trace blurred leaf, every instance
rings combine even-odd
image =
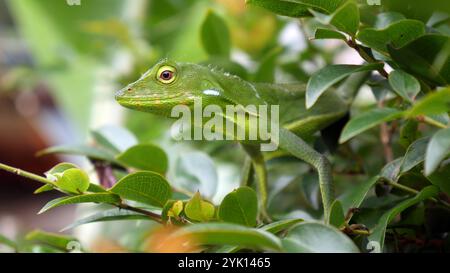
[[[287,252],[296,253],[358,253],[359,251],[355,244],[349,238],[336,228],[319,223],[301,223],[290,230],[285,239],[283,239],[283,247]]]
[[[201,29],[201,37],[203,46],[209,55],[214,56],[220,56],[229,57],[231,49],[231,44],[229,31],[225,21],[211,10],[208,10],[205,20],[203,22]]]
[[[370,190],[378,181],[380,177],[376,176],[369,179],[364,182],[350,188],[346,190],[346,191],[342,196],[337,199],[341,201],[343,212],[346,213],[351,209],[354,208],[359,208],[362,203]]]
[[[174,237],[183,237],[187,236],[192,239],[194,243],[206,245],[233,245],[252,248],[261,249],[274,250],[279,251],[281,248],[281,242],[278,238],[269,232],[257,229],[245,227],[244,226],[226,223],[200,223],[202,224],[191,225],[181,229],[173,234]]]
[[[252,5],[259,6],[277,14],[290,17],[298,18],[310,16],[310,12],[308,10],[307,6],[292,1],[278,0],[280,1],[268,0],[246,0],[246,3]]]
[[[437,133],[433,135],[428,145],[426,150],[425,161],[425,175],[427,176],[434,172],[438,168],[440,163],[449,155],[450,151],[450,128],[445,129],[440,129]]]
[[[85,145],[70,145],[66,146],[56,146],[45,149],[38,152],[36,156],[40,156],[52,154],[63,154],[78,155],[85,156],[92,159],[100,160],[108,162],[116,163],[118,162],[114,159],[114,155],[107,151],[97,148]]]
[[[377,225],[371,232],[371,234],[368,238],[368,240],[379,244],[381,250],[383,250],[386,229],[388,224],[393,220],[395,216],[399,214],[406,209],[416,204],[436,195],[438,191],[437,187],[433,186],[428,186],[421,191],[415,196],[402,202],[391,209],[385,213],[383,215],[379,220]]]
[[[256,194],[254,190],[248,187],[241,187],[226,195],[219,207],[218,214],[219,218],[224,221],[243,225],[252,227],[256,226],[256,220],[258,209],[258,203]]]
[[[346,36],[343,34],[337,31],[328,29],[318,28],[316,30],[314,39],[339,39],[345,41],[347,40]]]
[[[443,192],[450,196],[450,185],[449,181],[450,175],[450,164],[448,163],[443,166],[431,174],[428,178],[432,184],[438,186],[441,190]]]
[[[56,181],[58,177],[58,176],[62,176],[63,172],[70,169],[78,169],[79,167],[71,163],[60,163],[58,164],[46,172],[45,171],[45,175],[49,180]]]
[[[411,144],[408,148],[406,153],[403,159],[400,169],[400,173],[404,173],[409,171],[421,163],[424,162],[425,158],[425,154],[427,147],[428,144],[430,140],[427,136],[426,138],[422,138],[418,140]]]
[[[214,216],[215,212],[215,206],[210,203],[202,200],[200,195],[198,191],[187,203],[184,210],[186,216],[193,220],[198,221],[207,221],[211,220]]]
[[[329,222],[329,224],[333,226],[338,228],[342,226],[345,222],[345,217],[343,207],[340,201],[339,200],[335,200],[332,204],[330,210],[330,215],[328,216]]]
[[[128,3],[117,0],[88,1],[80,8],[70,6],[64,1],[42,0],[40,1],[7,1],[9,10],[32,56],[36,68],[45,79],[62,110],[70,118],[78,132],[78,136],[83,136],[87,133],[92,111],[91,107],[94,100],[93,90],[97,81],[96,72],[104,61],[108,61],[106,57],[116,43],[106,40],[98,35],[91,35],[82,30],[82,25],[87,22],[95,20],[100,21],[112,18],[124,18],[123,10]]]
[[[399,64],[402,69],[411,74],[422,78],[433,84],[440,86],[447,86],[450,82],[450,37],[437,34],[427,34],[404,46],[399,48],[392,46],[388,46],[390,55],[395,62]]]
[[[7,246],[13,249],[17,249],[17,245],[16,243],[5,236],[0,234],[0,245],[2,245],[2,244]]]
[[[189,152],[187,153],[182,153],[177,160],[175,168],[176,177],[175,178],[175,184],[182,188],[192,192],[200,191],[205,197],[212,198],[216,193],[218,178],[217,170],[213,161],[208,154],[201,152]]]
[[[71,242],[77,242],[79,241],[75,238],[71,236],[52,233],[46,232],[39,230],[35,230],[28,233],[25,238],[29,241],[33,241],[63,250],[67,250],[68,247]]]
[[[388,122],[399,118],[402,116],[402,112],[399,110],[391,108],[377,108],[364,112],[357,116],[351,119],[344,128],[339,141],[341,144],[363,132],[368,130],[384,122]]]
[[[60,189],[67,192],[77,194],[81,194],[85,192],[89,188],[89,184],[90,184],[88,175],[84,171],[77,169],[72,168],[63,172],[61,176],[56,179],[55,185]]]
[[[282,220],[271,223],[266,225],[259,228],[261,230],[267,231],[273,234],[276,234],[280,232],[288,229],[303,221],[303,219],[285,219],[287,220]],[[227,245],[226,245],[219,248],[214,252],[217,253],[234,253],[242,249],[242,247]]]
[[[310,79],[307,86],[306,97],[306,104],[307,108],[311,108],[317,101],[322,94],[335,84],[339,82],[354,73],[366,71],[377,70],[383,67],[383,64],[379,63],[373,63],[375,64],[357,65],[331,65],[324,68],[314,74]]]
[[[420,133],[418,130],[419,126],[419,122],[417,120],[409,119],[403,125],[400,130],[400,136],[399,143],[405,148],[407,148],[415,141],[420,137]]]
[[[152,220],[148,216],[138,213],[122,209],[116,208],[111,210],[102,211],[81,219],[76,220],[76,221],[68,226],[64,227],[61,231],[62,232],[86,224],[97,222],[115,221],[124,220]]]
[[[274,83],[275,81],[275,76],[276,64],[278,56],[281,54],[283,48],[277,47],[267,53],[267,55],[263,57],[257,70],[253,78],[254,83],[255,82],[259,82]]]
[[[275,234],[290,228],[295,225],[299,223],[305,221],[302,219],[287,219],[285,220],[280,220],[263,226],[258,229],[261,229],[267,231],[271,233]]]
[[[345,32],[349,35],[354,36],[358,30],[360,21],[360,16],[358,7],[356,3],[352,1],[348,1],[341,6],[334,12],[330,15],[323,14],[315,11],[311,9],[310,12],[314,15],[317,20],[323,24],[328,25],[330,24],[334,26],[339,30]]]
[[[362,30],[358,33],[357,38],[360,41],[365,45],[382,53],[387,54],[388,50],[387,45],[390,45],[395,48],[400,48],[412,41],[425,34],[425,26],[422,22],[414,20],[401,20],[391,24],[385,28],[381,29],[367,28]]]
[[[91,133],[94,138],[96,143],[107,149],[108,149],[116,154],[122,152],[126,150],[132,146],[137,144],[137,140],[135,136],[129,131],[124,128],[116,126],[104,126],[91,132]]]
[[[161,174],[165,174],[167,170],[168,166],[168,158],[164,150],[159,147],[155,145],[149,144],[137,144],[137,145],[130,147],[120,154],[116,156],[117,160],[123,164],[123,165],[141,170],[149,171],[153,171]]]
[[[120,200],[119,196],[106,192],[104,193],[93,193],[81,195],[74,196],[70,196],[58,198],[50,201],[37,213],[41,214],[49,210],[60,206],[72,204],[85,203],[91,203],[89,202],[98,203],[106,203],[111,204],[118,203]]]
[[[376,23],[375,25],[377,29],[383,29],[387,28],[394,23],[406,19],[406,18],[403,14],[396,12],[384,12],[377,15]]]
[[[450,111],[450,87],[442,90],[432,93],[426,96],[417,102],[412,108],[407,111],[406,115],[411,118],[412,117],[416,117],[422,115],[428,115],[441,114]]]
[[[166,179],[159,174],[147,171],[143,171],[130,174],[124,177],[115,184],[110,190],[111,192],[116,194],[125,199],[131,200],[160,207],[163,207],[170,197],[171,193],[171,189],[170,185],[166,180]]]
[[[167,216],[172,217],[177,217],[183,212],[184,206],[183,201],[179,200],[174,202],[173,203],[170,208],[168,212],[167,211]],[[214,215],[214,210],[213,213]]]
[[[403,158],[402,157],[395,159],[395,160],[388,163],[384,166],[380,173],[380,177],[396,182],[399,176],[400,172],[400,168],[403,161]]]
[[[412,98],[414,98],[420,91],[421,87],[419,81],[415,78],[409,74],[400,70],[395,70],[389,74],[389,82],[394,91],[401,97],[408,102],[412,102]]]
[[[49,191],[54,190],[54,187],[53,186],[49,184],[46,184],[42,186],[37,189],[32,193],[37,194]]]
[[[311,15],[308,9],[311,9],[326,13],[331,13],[335,11],[345,0],[330,0],[326,1],[318,0],[291,0],[287,1],[283,0],[246,0],[246,3],[262,7],[277,14],[296,18],[301,17],[308,17]]]

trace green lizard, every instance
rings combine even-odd
[[[133,109],[170,117],[171,109],[177,105],[185,105],[193,108],[194,100],[201,98],[204,106],[213,104],[222,107],[229,105],[279,105],[279,120],[280,126],[277,145],[284,151],[312,165],[318,171],[325,221],[327,220],[331,205],[334,200],[334,191],[330,164],[326,157],[313,149],[301,138],[312,134],[322,129],[343,117],[347,113],[349,103],[342,99],[333,92],[326,92],[312,109],[305,110],[305,84],[272,84],[247,82],[236,76],[201,65],[189,63],[179,63],[166,60],[162,60],[146,72],[140,79],[117,92],[116,99],[122,106]],[[266,212],[267,194],[266,187],[267,177],[264,159],[260,147],[263,140],[258,140],[250,142],[240,141],[251,160],[251,164],[256,175],[261,203],[261,212],[264,217],[268,217]],[[352,89],[359,89],[360,84],[353,84]],[[232,122],[238,122],[235,118]]]

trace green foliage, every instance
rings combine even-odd
[[[159,174],[147,171],[140,171],[127,175],[117,182],[110,190],[111,192],[116,194],[123,198],[151,205],[161,207],[161,209],[171,196],[171,191],[170,184]]]
[[[241,187],[228,194],[223,200],[219,208],[218,215],[221,220],[228,222],[240,224],[247,226],[253,227],[256,225],[257,209],[257,197],[255,191],[250,188],[246,187]]]
[[[257,207],[262,202],[255,192],[253,170],[247,169],[245,176],[248,187],[237,187],[240,178],[230,172],[242,169],[243,157],[232,144],[219,142],[173,145],[157,138],[165,135],[166,124],[155,117],[127,113],[127,125],[136,135],[121,127],[106,126],[91,131],[91,139],[83,143],[53,147],[41,151],[38,155],[61,154],[85,156],[92,165],[84,170],[70,163],[59,163],[42,177],[1,164],[1,168],[44,183],[35,193],[57,190],[64,195],[47,203],[39,213],[70,204],[95,203],[93,214],[75,221],[63,230],[69,230],[85,224],[122,221],[124,234],[116,241],[141,241],[154,235],[153,226],[166,227],[170,240],[189,239],[204,252],[268,251],[273,252],[368,252],[372,247],[383,252],[442,251],[431,244],[419,245],[416,241],[448,243],[449,196],[450,192],[450,31],[446,17],[437,16],[450,11],[444,0],[416,1],[401,0],[383,1],[381,6],[368,6],[365,1],[339,0],[246,0],[246,10],[228,1],[151,1],[142,18],[132,29],[125,23],[106,20],[117,16],[126,4],[115,1],[105,6],[96,1],[83,4],[83,14],[60,3],[54,6],[48,0],[26,5],[21,1],[8,1],[13,15],[24,35],[43,78],[49,82],[64,110],[86,130],[94,81],[93,76],[106,60],[109,67],[112,54],[117,46],[131,55],[135,66],[127,77],[104,80],[123,83],[135,80],[157,59],[168,56],[180,61],[200,62],[250,81],[268,83],[300,82],[306,84],[305,105],[309,111],[325,108],[333,115],[342,114],[342,118],[318,133],[306,136],[305,141],[329,158],[332,163],[337,195],[328,215],[323,215],[316,177],[307,165],[280,152],[264,154],[269,176],[269,215],[274,222],[268,224]],[[68,252],[77,240],[70,236],[33,231],[23,240],[12,240],[0,235],[0,243],[18,252]],[[300,53],[281,42],[284,32],[299,23],[305,39]],[[322,104],[320,99],[332,92],[343,97],[342,110],[339,105]],[[344,50],[353,50],[358,62],[337,61]],[[123,247],[130,251],[146,251],[142,243]],[[298,147],[299,141],[289,139],[288,147]],[[358,91],[368,86],[373,95]],[[328,217],[330,225],[318,223]]]
[[[283,246],[288,252],[303,253],[328,253],[332,252],[349,253],[357,253],[359,251],[355,244],[350,239],[335,228],[330,226],[318,223],[302,223],[291,230],[283,241]]]

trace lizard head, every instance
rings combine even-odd
[[[196,98],[201,98],[204,91],[208,90],[212,92],[215,86],[219,86],[214,77],[207,67],[190,63],[178,63],[166,60],[162,60],[151,68],[136,81],[117,92],[115,97],[118,103],[125,107],[140,111],[149,112],[165,116],[169,116],[172,108],[177,105],[186,105],[192,107]]]

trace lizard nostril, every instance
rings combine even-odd
[[[131,91],[132,89],[133,88],[128,88],[127,91]]]

